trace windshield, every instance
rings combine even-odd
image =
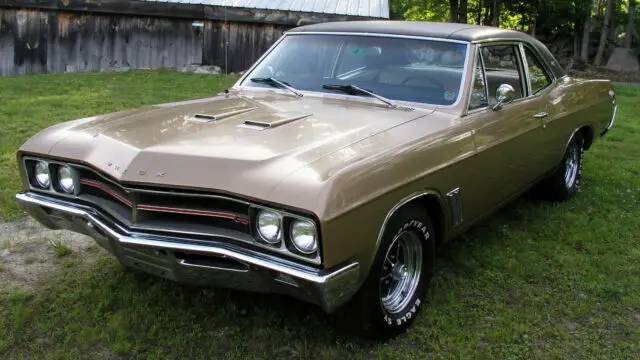
[[[241,85],[251,87],[270,87],[274,85],[263,81],[249,81],[253,78],[272,78],[285,83],[298,90],[331,93],[336,93],[335,88],[322,85],[353,85],[389,99],[438,105],[452,105],[457,101],[460,91],[467,50],[467,44],[445,41],[350,35],[299,35],[287,35],[245,79]]]

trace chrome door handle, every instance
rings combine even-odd
[[[547,118],[548,117],[548,113],[546,112],[540,112],[542,113],[538,113],[534,115],[534,118],[539,119]]]

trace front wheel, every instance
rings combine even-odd
[[[542,188],[543,196],[552,201],[566,201],[572,198],[579,189],[582,173],[584,149],[584,139],[578,131],[572,137],[568,145],[563,158],[555,173],[542,184]]]
[[[384,340],[395,336],[407,330],[415,319],[424,302],[434,270],[435,252],[435,234],[433,225],[426,211],[417,205],[409,204],[402,208],[389,220],[368,276],[361,288],[347,308],[349,318],[357,321],[358,327],[367,337]]]

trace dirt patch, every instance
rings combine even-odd
[[[107,252],[101,248],[89,237],[79,234],[63,230],[49,230],[31,218],[14,222],[0,223],[0,287],[19,288],[26,291],[31,290],[35,287],[38,281],[56,272],[67,262],[78,262],[82,264],[90,264],[101,254]]]

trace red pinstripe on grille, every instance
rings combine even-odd
[[[241,224],[246,225],[250,222],[248,218],[229,213],[213,211],[189,209],[185,209],[169,207],[143,205],[139,205],[135,207],[138,210],[171,213],[204,216],[229,219]],[[114,192],[105,186],[99,183],[84,179],[80,179],[81,184],[93,187],[103,191],[129,207],[133,207],[130,201]]]
[[[127,199],[110,190],[110,189],[103,185],[99,183],[84,179],[81,179],[80,182],[81,184],[93,187],[99,189],[115,198],[124,204],[129,207],[132,207],[132,203]]]

